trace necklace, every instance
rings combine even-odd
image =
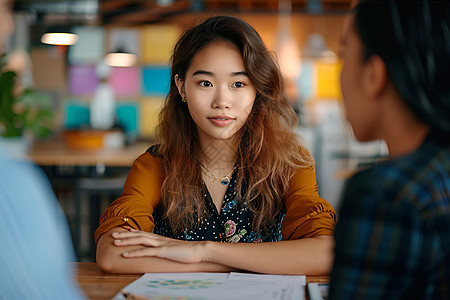
[[[214,175],[202,165],[201,165],[203,172],[209,177],[214,180],[216,180],[220,181],[220,183],[224,185],[228,185],[230,181],[232,175],[236,168],[236,165],[230,172],[230,173],[223,177],[217,177]]]

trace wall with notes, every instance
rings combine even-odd
[[[162,24],[151,24],[138,27],[120,27],[114,26],[104,27],[80,26],[73,29],[80,37],[77,44],[66,48],[52,46],[32,49],[30,53],[34,64],[33,75],[36,88],[43,90],[55,91],[60,95],[57,109],[62,112],[58,122],[61,127],[75,128],[81,126],[88,126],[89,115],[89,105],[99,81],[94,68],[104,57],[106,53],[120,49],[136,54],[139,60],[137,65],[129,68],[113,68],[108,79],[113,88],[116,97],[118,117],[128,132],[140,137],[153,137],[159,111],[169,90],[170,74],[169,61],[173,46],[182,32],[187,28],[209,16],[207,13],[198,15],[182,15],[169,17]],[[301,73],[295,84],[302,94],[301,96],[319,100],[340,99],[338,82],[339,64],[324,64],[302,60]],[[300,49],[304,46],[305,41],[310,33],[317,32],[323,35],[329,48],[337,53],[339,38],[345,15],[315,16],[303,15],[292,15],[292,32]],[[260,34],[269,49],[276,51],[278,18],[276,14],[254,14],[250,15],[236,15],[248,21]]]

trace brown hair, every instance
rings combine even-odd
[[[171,59],[172,67],[170,90],[160,115],[160,123],[157,130],[161,145],[159,149],[166,175],[162,187],[162,202],[164,213],[173,230],[187,229],[199,224],[206,216],[204,196],[202,192],[201,153],[196,126],[190,115],[186,104],[181,99],[174,80],[176,73],[183,81],[193,58],[198,51],[211,43],[220,41],[230,43],[236,47],[242,55],[246,71],[257,92],[253,107],[246,123],[237,134],[240,139],[237,160],[237,197],[246,203],[255,216],[253,223],[255,231],[266,227],[274,222],[274,218],[283,207],[283,198],[287,192],[290,179],[297,168],[313,166],[314,162],[307,150],[303,147],[293,130],[297,124],[297,117],[284,92],[283,80],[278,65],[258,34],[249,24],[239,18],[228,16],[215,16],[186,31],[175,45]]]

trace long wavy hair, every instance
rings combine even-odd
[[[202,153],[198,139],[196,125],[190,115],[186,103],[182,101],[174,80],[176,73],[183,80],[194,56],[197,52],[213,42],[226,42],[235,46],[242,55],[245,69],[257,92],[253,107],[247,121],[237,134],[239,144],[236,164],[237,181],[236,185],[237,197],[241,202],[245,202],[254,215],[253,227],[256,231],[274,224],[275,217],[283,207],[283,198],[288,190],[289,182],[296,169],[313,166],[314,160],[302,144],[293,130],[297,125],[297,117],[284,92],[283,80],[277,62],[268,50],[257,32],[247,23],[239,18],[228,16],[216,16],[207,19],[199,25],[187,30],[181,37],[174,47],[171,59],[172,69],[170,91],[160,114],[160,121],[157,130],[158,140],[160,144],[159,151],[165,173],[162,189],[162,201],[164,216],[169,222],[173,230],[192,229],[200,224],[206,218],[206,209],[202,187],[202,173],[201,169]]]

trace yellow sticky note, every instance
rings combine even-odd
[[[160,111],[163,106],[165,99],[164,97],[148,97],[140,100],[141,116],[141,135],[144,137],[155,137],[155,131],[157,124],[158,126],[159,119],[159,115]]]
[[[142,29],[142,63],[147,64],[167,64],[170,60],[170,58],[173,48],[181,33],[181,31],[179,27],[175,25],[148,25]]]
[[[339,83],[339,77],[341,67],[340,63],[334,63],[318,62],[316,66],[317,74],[317,98],[336,99],[340,99],[341,95]]]

